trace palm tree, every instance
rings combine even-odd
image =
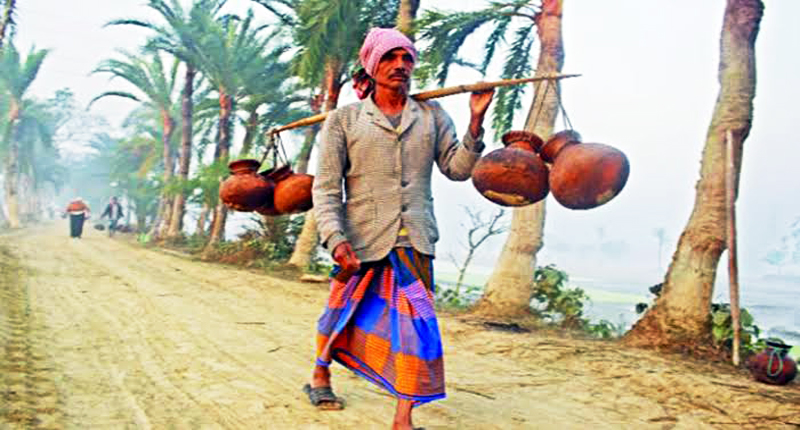
[[[0,53],[0,92],[7,101],[7,112],[4,137],[2,137],[7,149],[5,160],[5,193],[8,212],[8,223],[11,228],[17,228],[21,226],[19,215],[19,189],[18,184],[20,169],[20,149],[18,137],[16,132],[18,123],[23,116],[25,107],[24,96],[30,86],[35,79],[49,50],[37,50],[33,46],[23,61],[13,44],[8,44]]]
[[[20,117],[16,125],[14,141],[19,142],[19,173],[20,183],[19,192],[22,197],[21,201],[26,202],[25,206],[20,208],[20,214],[35,221],[42,212],[42,194],[44,185],[48,183],[55,187],[62,183],[64,176],[64,168],[58,165],[58,150],[53,144],[57,122],[47,104],[26,98],[23,102]]]
[[[447,13],[436,11],[427,12],[420,21],[420,37],[429,41],[429,47],[421,56],[427,62],[418,70],[418,77],[424,80],[436,79],[441,86],[447,79],[449,68],[452,64],[470,65],[485,74],[506,34],[515,28],[503,69],[502,78],[507,79],[528,76],[531,72],[531,55],[534,41],[538,37],[540,45],[536,76],[558,73],[562,70],[564,54],[561,26],[563,0],[542,0],[539,8],[527,0],[518,0],[506,3],[491,3],[488,8],[479,11]],[[537,254],[543,245],[545,201],[533,205],[514,209],[506,243],[476,309],[480,313],[503,317],[511,317],[530,314],[530,303]],[[534,96],[524,128],[547,138],[552,132],[558,110],[559,83],[543,81],[534,85]],[[506,87],[498,90],[493,111],[493,127],[498,135],[506,131],[511,127],[515,112],[520,106],[524,87]],[[485,24],[493,27],[486,42],[482,62],[478,65],[472,64],[457,55],[466,39]]]
[[[245,83],[261,78],[263,71],[269,62],[276,61],[281,49],[270,51],[269,55],[264,54],[268,45],[272,42],[272,37],[261,38],[260,34],[264,27],[254,26],[252,10],[248,12],[245,18],[230,17],[220,20],[216,20],[209,16],[204,16],[197,24],[204,34],[198,41],[197,49],[198,59],[197,67],[216,91],[219,103],[219,114],[217,148],[215,154],[215,163],[227,163],[231,145],[232,115],[235,111],[235,103],[244,96]],[[212,223],[212,229],[206,252],[210,252],[215,244],[223,239],[227,213],[225,205],[217,205]]]
[[[175,88],[178,62],[174,63],[168,74],[159,53],[153,53],[146,59],[122,51],[125,60],[110,59],[105,61],[92,72],[95,73],[109,73],[114,78],[121,78],[137,88],[142,95],[136,95],[130,92],[122,91],[111,91],[105,92],[95,97],[89,105],[104,97],[113,96],[126,98],[140,102],[153,109],[160,116],[164,171],[159,213],[151,229],[155,237],[161,232],[161,222],[168,223],[171,212],[170,201],[167,188],[172,179],[174,168],[173,150],[171,140],[175,124],[173,95]]]
[[[0,50],[2,50],[6,34],[10,26],[14,25],[13,17],[15,8],[16,0],[5,0],[2,16],[0,16]]]
[[[397,16],[396,25],[397,29],[413,39],[414,31],[414,23],[420,4],[420,0],[401,0]]]
[[[720,90],[707,135],[701,163],[700,178],[696,186],[696,196],[694,208],[686,227],[681,235],[671,263],[667,271],[660,296],[656,302],[625,336],[624,340],[632,345],[674,347],[708,342],[710,338],[711,301],[717,268],[721,254],[726,248],[726,165],[725,140],[726,132],[731,131],[733,135],[735,173],[737,177],[741,168],[743,144],[751,129],[756,83],[755,43],[763,13],[764,5],[761,0],[727,0],[721,36],[719,75]]]
[[[112,21],[107,25],[131,25],[148,29],[154,32],[147,44],[147,48],[169,52],[184,63],[184,72],[183,89],[181,95],[181,145],[178,165],[177,180],[184,184],[188,181],[192,155],[193,121],[193,103],[192,103],[197,65],[200,60],[198,49],[198,41],[203,35],[198,23],[207,22],[214,19],[227,0],[196,0],[188,12],[184,10],[179,1],[150,0],[147,6],[157,12],[167,25],[160,25],[146,21],[133,19],[123,19]],[[181,235],[185,210],[187,190],[182,187],[174,199],[170,221],[165,236],[174,239]]]

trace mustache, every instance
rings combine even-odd
[[[410,75],[407,73],[403,71],[394,71],[390,76],[390,78],[398,77],[406,79],[409,79]]]

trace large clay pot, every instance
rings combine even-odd
[[[312,194],[313,176],[311,175],[294,173],[289,165],[286,165],[263,173],[267,178],[275,183],[273,202],[273,209],[268,208],[260,209],[259,213],[266,214],[276,212],[283,215],[299,213],[307,211],[313,207]]]
[[[557,202],[570,209],[590,209],[605,204],[616,196],[626,184],[629,174],[629,164],[626,156],[620,151],[610,146],[597,143],[581,143],[579,134],[571,131],[557,133],[542,147],[542,157],[552,163],[549,176],[550,189]]]
[[[549,192],[548,177],[548,168],[536,153],[542,145],[542,140],[536,134],[525,131],[511,131],[503,135],[502,140],[506,147],[491,152],[477,161],[472,174],[473,184],[480,193],[489,200],[503,206],[523,206],[535,203],[545,198]]]
[[[778,385],[785,385],[792,381],[797,375],[797,363],[790,357],[787,354],[791,347],[781,342],[767,341],[767,347],[761,352],[752,357],[748,363],[748,367],[755,380],[769,384]]]
[[[260,166],[260,162],[253,159],[242,159],[231,162],[228,166],[232,175],[230,176],[221,184],[219,193],[220,197],[224,204],[234,210],[246,212],[252,211],[262,206],[267,202],[271,201],[274,187],[273,183],[257,173],[257,171]]]

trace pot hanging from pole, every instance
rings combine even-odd
[[[289,165],[285,165],[280,167],[272,169],[262,173],[264,177],[273,182],[275,185],[271,207],[264,205],[267,207],[259,208],[257,212],[267,215],[283,215],[299,213],[307,211],[313,207],[312,195],[313,175],[294,173]]]
[[[526,206],[537,202],[545,198],[549,192],[548,177],[548,168],[536,153],[542,145],[542,139],[534,133],[523,131],[511,131],[503,134],[502,141],[506,147],[492,151],[477,162],[472,173],[473,185],[486,199],[503,206]]]
[[[230,162],[228,166],[231,174],[220,186],[219,195],[223,203],[230,208],[238,211],[249,212],[254,210],[262,206],[267,202],[272,200],[274,184],[262,176],[257,173],[260,163],[258,160],[250,159],[243,159]]]
[[[571,209],[590,209],[605,204],[619,194],[626,184],[629,174],[629,163],[624,153],[608,145],[597,143],[581,143],[579,134],[571,130],[567,130],[555,134],[542,147],[542,158],[552,163],[549,175],[550,189],[555,199],[564,206]]]

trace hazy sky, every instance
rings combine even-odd
[[[572,123],[586,141],[606,143],[626,152],[632,168],[627,186],[618,197],[602,207],[587,211],[569,211],[548,197],[545,247],[540,254],[540,263],[555,263],[576,276],[603,276],[611,279],[658,283],[664,271],[659,269],[657,240],[653,230],[664,227],[667,239],[661,263],[665,269],[692,209],[702,149],[718,90],[719,37],[725,3],[721,0],[566,0],[564,14],[565,72],[583,74],[563,83],[564,103]],[[738,211],[740,270],[744,279],[772,271],[762,260],[768,251],[778,245],[791,223],[800,216],[800,184],[795,167],[800,152],[791,128],[800,123],[800,87],[795,80],[800,74],[798,55],[800,0],[768,0],[756,47],[758,80],[753,129],[745,145]],[[103,24],[118,17],[149,17],[143,0],[18,0],[18,46],[26,51],[34,42],[38,48],[53,49],[31,91],[44,98],[60,87],[70,87],[83,104],[104,90],[122,88],[122,82],[109,83],[106,76],[88,74],[101,60],[113,56],[116,48],[135,50],[146,34],[130,28],[102,28]],[[451,183],[438,174],[435,179],[436,212],[442,236],[438,252],[442,263],[450,252],[459,252],[457,242],[464,239],[459,225],[464,219],[462,205],[489,212],[497,207],[480,196],[470,182]],[[105,116],[116,125],[136,104],[118,99],[107,99],[96,103],[91,111]],[[461,135],[466,131],[468,95],[442,99],[442,103],[455,120]],[[504,241],[504,236],[485,245],[476,264],[485,267],[493,265]],[[468,83],[481,79],[475,72],[458,69],[452,73],[448,84]],[[267,16],[259,6],[245,0],[230,1],[234,8],[253,7],[263,18]],[[422,0],[422,8],[450,8],[451,2]],[[460,7],[474,8],[485,4],[480,1],[459,1]],[[522,128],[529,100],[515,125]],[[348,90],[343,96],[343,104],[355,100]],[[480,53],[480,44],[470,51]],[[487,142],[493,150],[497,143]]]

